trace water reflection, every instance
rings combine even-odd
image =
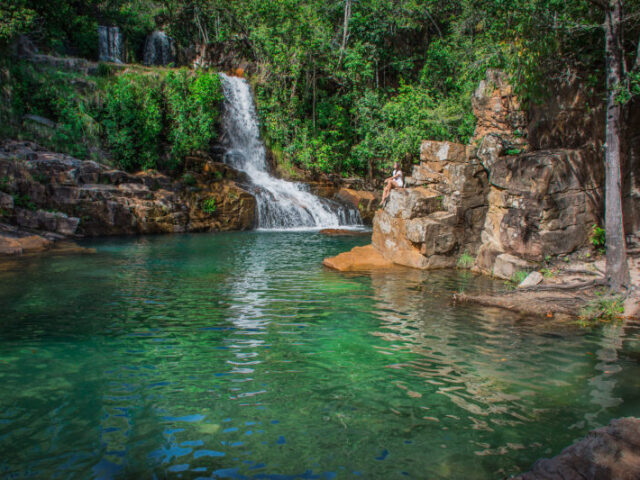
[[[321,268],[321,259],[354,246],[363,239],[331,239],[311,234],[251,233],[241,234],[112,239],[96,242],[96,256],[29,260],[0,272],[0,333],[0,377],[5,388],[0,393],[0,475],[20,478],[31,475],[47,478],[57,475],[85,478],[206,477],[264,478],[275,475],[329,478],[399,478],[498,478],[529,467],[537,457],[555,453],[591,428],[617,416],[634,413],[640,403],[638,325],[586,330],[571,324],[541,322],[499,310],[450,304],[452,292],[495,289],[491,280],[454,272],[399,271],[385,274],[344,275]]]
[[[394,360],[399,352],[415,353],[408,362],[388,363],[387,367],[424,380],[420,389],[406,381],[394,384],[408,396],[421,401],[422,421],[439,425],[443,429],[469,429],[494,433],[490,435],[467,435],[475,448],[470,449],[478,456],[507,455],[515,450],[538,449],[542,443],[532,440],[530,433],[539,423],[567,416],[578,420],[567,427],[580,430],[589,429],[607,422],[613,410],[623,404],[623,399],[615,396],[616,374],[623,370],[617,355],[622,346],[624,328],[621,324],[608,325],[600,338],[593,337],[573,323],[559,323],[514,315],[499,309],[450,304],[452,293],[461,288],[489,290],[496,287],[485,279],[448,273],[407,272],[400,275],[378,274],[370,275],[375,296],[375,310],[381,325],[371,333],[387,341],[380,350]],[[582,396],[583,383],[576,385],[576,379],[586,378],[592,370],[599,373],[588,380],[590,401],[596,408],[581,412],[581,407],[567,413],[561,406],[575,396]],[[590,349],[595,351],[596,364],[590,361]],[[505,429],[512,429],[512,435],[504,436]],[[517,435],[518,430],[526,431],[527,435]],[[506,473],[497,468],[496,473]]]

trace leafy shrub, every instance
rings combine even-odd
[[[52,149],[85,159],[88,153],[88,145],[99,143],[98,129],[95,117],[99,108],[92,97],[80,95],[71,87],[72,75],[54,70],[37,70],[30,64],[23,62],[16,62],[10,66],[10,76],[12,89],[11,104],[13,120],[17,125],[16,130],[23,134],[29,133],[20,128],[21,120],[24,114],[35,114],[49,119],[56,123],[56,127],[50,135],[40,136],[34,134],[36,141]]]
[[[220,105],[223,99],[221,82],[217,73],[202,72],[191,74],[184,68],[175,73],[169,73],[166,79],[166,87],[167,113],[169,125],[169,140],[172,146],[171,153],[172,166],[179,164],[185,155],[207,148],[212,140],[217,136],[217,129],[220,112]]]
[[[33,203],[29,195],[25,194],[26,195],[14,195],[14,206],[19,207],[25,208],[33,211],[37,210],[37,206]]]
[[[156,77],[132,74],[125,74],[117,78],[107,89],[104,120],[106,139],[118,166],[127,170],[132,170],[154,168],[158,166],[160,155],[160,141],[159,137],[162,131],[162,92],[161,85]]]
[[[518,285],[524,281],[530,273],[528,271],[520,270],[514,273],[510,281],[516,285]]]
[[[468,269],[472,267],[475,261],[474,257],[467,252],[466,251],[458,258],[457,263],[457,268],[464,269]]]
[[[215,213],[216,209],[216,201],[214,197],[210,197],[202,201],[200,208],[202,211],[206,213],[211,214]]]
[[[580,317],[582,320],[589,321],[593,321],[597,320],[604,321],[610,321],[620,318],[624,312],[624,298],[616,295],[612,296],[601,292],[597,292],[598,297],[590,302],[581,310]]]
[[[590,240],[592,244],[599,252],[603,253],[606,249],[606,230],[594,224],[592,227],[592,234]]]
[[[184,173],[182,177],[182,183],[188,186],[193,186],[196,184],[196,180],[192,173]]]

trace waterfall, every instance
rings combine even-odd
[[[99,60],[103,61],[119,63],[123,63],[123,36],[118,27],[98,26],[99,46]]]
[[[223,121],[227,151],[224,161],[237,169],[246,173],[252,185],[257,202],[256,210],[257,228],[266,229],[325,228],[362,224],[358,210],[338,202],[313,195],[305,184],[290,182],[273,177],[268,171],[265,148],[260,138],[258,119],[249,85],[245,79],[230,76],[220,73],[225,97]]]
[[[146,65],[152,65],[163,66],[175,62],[175,49],[173,39],[164,32],[162,31],[155,31],[148,36],[145,45],[143,59],[143,63]]]

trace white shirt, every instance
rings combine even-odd
[[[396,184],[398,187],[402,188],[403,186],[403,175],[401,170],[393,170],[393,175],[392,173],[393,180]]]

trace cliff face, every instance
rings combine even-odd
[[[17,253],[49,247],[50,243],[44,242],[27,244],[21,239],[38,236],[50,241],[67,237],[129,234],[170,233],[248,229],[254,225],[255,198],[239,185],[240,176],[226,165],[195,158],[191,159],[192,172],[177,180],[152,171],[132,175],[92,161],[81,161],[66,155],[44,151],[31,142],[8,142],[0,147],[0,253]]]
[[[500,72],[489,71],[472,98],[478,122],[475,137],[469,145],[430,141],[422,142],[421,161],[406,180],[407,188],[393,191],[385,207],[377,212],[374,219],[373,246],[394,263],[422,269],[452,267],[463,253],[474,256],[476,270],[509,279],[516,271],[529,269],[549,256],[567,255],[588,244],[593,224],[602,224],[604,174],[602,140],[604,136],[602,111],[589,108],[584,96],[575,85],[568,85],[554,93],[545,105],[536,105],[525,115],[504,76]],[[628,233],[637,232],[640,222],[639,165],[640,135],[628,124],[625,139],[625,223]],[[638,108],[628,111],[629,118],[638,117]]]

